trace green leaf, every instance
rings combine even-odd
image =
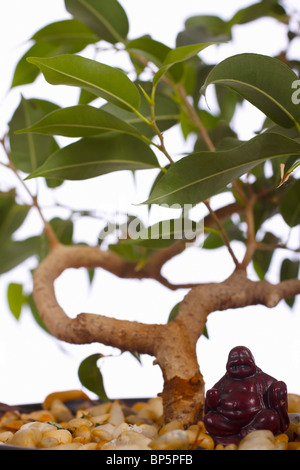
[[[65,6],[68,12],[72,14],[76,18],[84,23],[93,31],[97,34],[98,38],[114,44],[118,42],[122,42],[126,39],[129,29],[128,18],[122,6],[115,0],[65,0]]]
[[[174,49],[171,49],[168,53],[164,61],[163,65],[156,73],[153,80],[153,84],[156,85],[161,78],[170,68],[176,64],[186,61],[196,55],[207,47],[216,43],[204,43],[200,44],[195,44],[184,46],[179,47]]]
[[[300,262],[298,261],[293,261],[287,258],[283,260],[281,267],[280,274],[280,281],[283,281],[291,279],[295,279],[299,278],[299,274]],[[292,308],[294,304],[295,300],[295,296],[290,298],[286,298],[285,301],[290,308]]]
[[[210,84],[227,86],[238,93],[264,113],[273,121],[283,127],[291,127],[295,125],[300,128],[299,122],[300,114],[299,106],[292,102],[292,84],[298,77],[290,68],[279,60],[266,56],[257,54],[247,53],[230,57],[221,62],[212,69],[207,78],[204,87],[205,91]]]
[[[55,44],[46,42],[41,40],[33,45],[23,56],[19,61],[16,66],[13,77],[11,88],[28,84],[33,82],[39,76],[40,72],[37,68],[28,62],[26,58],[34,56],[47,57],[54,56],[58,53],[60,48]]]
[[[6,214],[3,218],[0,219],[0,245],[6,242],[17,229],[22,225],[26,218],[29,212],[30,208],[29,206],[22,206],[14,203]]]
[[[179,109],[177,104],[168,96],[162,93],[158,92],[155,98],[155,116],[156,122],[161,132],[163,132],[178,123],[179,115]],[[156,134],[153,128],[146,123],[138,116],[133,113],[127,111],[119,108],[110,103],[106,103],[101,109],[113,114],[134,127],[146,137],[151,138]],[[141,96],[141,103],[139,111],[146,119],[151,120],[151,114],[149,105],[144,96]]]
[[[12,87],[23,85],[31,83],[36,79],[40,72],[35,66],[27,61],[27,57],[47,57],[56,56],[62,54],[73,54],[82,50],[88,45],[97,41],[98,39],[85,25],[76,20],[66,20],[50,24],[38,31],[31,39],[35,42],[23,56],[19,61],[15,69],[12,83]]]
[[[260,280],[264,280],[267,273],[269,269],[274,253],[274,248],[269,250],[256,250],[252,259],[253,265],[258,276]],[[267,232],[263,238],[262,243],[268,245],[276,245],[279,240],[276,236],[269,232]]]
[[[87,45],[92,44],[98,41],[98,37],[83,23],[75,19],[69,19],[50,24],[44,27],[33,35],[32,40],[37,41],[35,42],[44,41],[57,45],[61,47],[61,53],[74,53],[83,50]]]
[[[96,95],[125,109],[133,111],[138,109],[140,104],[140,95],[137,88],[125,74],[119,69],[76,55],[65,54],[57,57],[45,58],[37,58],[31,57],[26,60],[40,68],[48,82],[54,85],[68,85],[82,88]]]
[[[9,124],[9,136],[11,152],[11,158],[16,168],[26,173],[30,173],[43,164],[50,154],[57,150],[58,146],[54,138],[50,136],[26,135],[16,135],[15,132],[19,129],[29,127],[35,122],[39,120],[49,113],[59,108],[58,106],[48,101],[33,99],[27,100],[22,97],[20,104],[16,110]]]
[[[42,320],[40,315],[36,307],[32,294],[29,295],[25,297],[25,302],[30,310],[32,315],[34,319],[38,325],[40,327],[46,332],[50,335],[52,336],[52,335],[47,328]]]
[[[241,242],[245,242],[243,234],[237,225],[229,219],[222,224],[225,231],[230,241],[236,240]],[[203,247],[205,249],[215,249],[224,246],[224,241],[222,235],[218,230],[214,230],[209,233],[204,242]]]
[[[0,274],[3,274],[13,269],[26,260],[32,256],[36,255],[39,251],[40,241],[40,237],[35,236],[24,240],[17,241],[13,241],[9,240],[1,246],[0,253]]]
[[[156,157],[150,147],[138,138],[126,134],[112,135],[107,134],[96,138],[83,139],[61,149],[49,157],[45,164],[30,175],[29,178],[44,176],[50,178],[58,178],[70,180],[81,180],[91,178],[114,171],[146,169],[159,167]]]
[[[136,135],[140,135],[140,132],[134,127],[128,124],[117,117],[107,112],[102,109],[98,109],[87,105],[79,105],[65,108],[54,111],[30,127],[16,132],[17,135],[29,132],[33,133],[59,135],[70,137],[89,137],[112,131]]]
[[[160,221],[150,226],[137,231],[132,230],[130,234],[131,238],[128,239],[121,242],[122,245],[131,244],[141,247],[156,249],[165,248],[179,241],[184,242],[182,243],[188,242],[192,243],[199,235],[203,233],[203,223],[198,223],[186,217],[180,217],[173,219]]]
[[[277,1],[272,2],[263,0],[258,3],[249,6],[238,11],[235,14],[229,22],[230,26],[244,24],[266,16],[273,17],[280,21],[287,22],[288,17],[286,12],[282,6],[278,5]]]
[[[26,300],[23,294],[23,288],[22,284],[12,283],[10,283],[7,290],[7,298],[9,307],[12,313],[18,321],[19,317],[20,318],[22,307],[24,303],[25,299]]]
[[[296,180],[290,188],[286,192],[280,204],[280,212],[282,216],[285,221],[290,227],[294,227],[300,224],[300,206],[299,202],[300,190],[300,180]]]
[[[87,357],[87,358],[82,361],[78,369],[78,375],[79,379],[83,386],[89,390],[97,395],[101,399],[99,400],[108,401],[109,399],[106,394],[103,382],[103,378],[101,373],[97,365],[97,361],[104,355],[97,353]]]
[[[198,15],[188,18],[185,22],[185,27],[188,29],[198,27],[204,27],[212,34],[216,36],[218,35],[229,34],[230,30],[228,27],[228,23],[219,17],[212,15]]]
[[[227,185],[247,172],[263,161],[267,159],[285,155],[300,153],[300,144],[295,141],[278,134],[262,134],[240,145],[229,150],[211,152],[205,151],[188,155],[172,165],[156,184],[149,199],[144,203],[151,204],[196,204],[214,195],[223,190]]]
[[[126,44],[126,50],[132,54],[137,54],[138,57],[141,56],[148,61],[153,63],[160,69],[164,64],[165,60],[172,49],[164,44],[158,41],[154,40],[148,36],[144,36],[130,41]],[[181,78],[183,73],[183,69],[182,64],[176,64],[170,71],[170,77],[177,82]]]

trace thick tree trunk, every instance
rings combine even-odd
[[[54,336],[64,341],[76,344],[83,344],[98,342],[121,349],[154,356],[162,371],[164,380],[164,388],[161,394],[164,407],[164,417],[166,422],[176,419],[181,419],[186,427],[202,418],[204,402],[204,382],[200,372],[196,354],[196,344],[203,331],[207,317],[211,312],[260,304],[273,308],[281,299],[298,294],[300,290],[300,280],[296,279],[279,283],[275,286],[265,282],[254,282],[247,279],[245,272],[237,269],[226,281],[217,284],[212,283],[191,288],[181,303],[177,317],[171,322],[165,325],[149,324],[126,321],[94,314],[82,313],[75,318],[68,317],[57,302],[54,289],[54,281],[66,268],[93,267],[101,267],[121,277],[141,277],[149,275],[146,271],[137,273],[133,264],[126,262],[111,252],[103,252],[97,247],[76,246],[68,247],[57,244],[36,270],[34,276],[34,299],[38,310],[46,326]]]

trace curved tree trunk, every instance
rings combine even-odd
[[[54,281],[65,269],[85,267],[90,268],[101,267],[121,277],[151,277],[145,265],[144,271],[136,272],[134,264],[125,261],[112,252],[104,252],[97,247],[77,246],[64,246],[57,243],[35,271],[33,295],[38,310],[45,325],[54,336],[64,341],[75,344],[83,344],[98,342],[121,349],[154,356],[162,371],[164,380],[164,387],[161,394],[163,401],[165,423],[174,419],[181,419],[186,427],[202,418],[204,403],[204,384],[196,355],[196,344],[203,331],[208,314],[212,312],[258,304],[273,307],[283,298],[295,295],[300,292],[300,280],[295,279],[272,285],[267,282],[254,282],[247,279],[245,271],[237,269],[228,279],[220,283],[211,283],[191,288],[181,303],[177,317],[167,325],[150,324],[121,320],[96,314],[82,313],[75,318],[70,318],[59,305],[55,296]]]

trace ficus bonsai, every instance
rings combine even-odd
[[[298,102],[298,58],[290,57],[288,48],[300,33],[292,28],[292,20],[279,1],[264,0],[239,10],[228,22],[216,16],[199,15],[186,20],[183,30],[178,34],[175,47],[171,48],[147,35],[130,39],[127,15],[117,0],[65,0],[65,7],[71,18],[45,26],[32,37],[33,45],[15,67],[12,88],[33,83],[40,74],[51,84],[81,89],[79,102],[64,109],[47,100],[22,98],[8,125],[8,132],[1,140],[5,155],[1,165],[13,172],[19,181],[17,186],[0,193],[1,274],[7,272],[34,255],[38,265],[33,273],[33,291],[25,297],[17,285],[9,286],[9,298],[17,311],[27,301],[41,325],[61,341],[76,344],[100,343],[134,353],[152,355],[162,371],[164,383],[162,394],[165,422],[178,418],[186,425],[196,422],[203,414],[205,387],[196,352],[196,345],[205,328],[208,315],[213,312],[259,304],[272,308],[284,299],[292,309],[296,295],[300,293],[299,268],[299,247],[279,238],[265,223],[280,213],[282,224],[299,233],[299,202],[300,188],[297,170],[300,152],[300,106]],[[140,228],[139,237],[122,236],[106,249],[102,243],[109,231],[104,229],[97,246],[73,243],[71,218],[46,220],[40,199],[29,190],[28,179],[43,178],[50,192],[67,181],[97,178],[114,171],[145,171],[157,169],[148,199],[140,202],[151,207],[155,204],[181,208],[181,217],[171,217],[167,232],[160,230],[151,239],[151,227]],[[141,322],[128,321],[84,312],[72,318],[63,311],[56,298],[54,282],[67,268],[102,268],[120,278],[152,279],[171,290],[186,288],[187,293],[165,324],[148,324]],[[223,282],[175,285],[163,276],[162,269],[167,262],[184,251],[188,243],[195,242],[202,226],[201,221],[191,219],[189,209],[199,205],[205,206],[203,249],[215,249],[223,245],[234,262],[233,273]],[[248,53],[231,56],[216,64],[207,64],[201,57],[202,50],[231,41],[234,27],[268,16],[286,26],[287,48],[277,57]],[[240,103],[249,101],[265,115],[264,125],[250,140],[242,141],[233,129],[232,122]],[[165,143],[164,134],[178,123],[184,136],[194,138],[194,149],[186,155],[171,155]],[[44,228],[43,234],[15,242],[13,235],[33,208],[39,212]],[[133,68],[127,72],[103,63],[101,48],[108,48],[127,54]],[[286,252],[276,284],[271,284],[265,279],[276,250]],[[214,87],[219,111],[213,113],[202,98]],[[24,187],[31,197],[31,205],[19,203],[18,187]],[[185,222],[196,228],[191,239],[178,229]],[[98,58],[90,59],[81,54],[88,45],[94,45]],[[227,193],[232,198],[214,209],[214,197]],[[244,256],[239,260],[232,246],[234,240],[244,245]],[[71,137],[71,142],[61,147],[54,136]],[[257,281],[247,278],[248,266],[253,266],[257,274]]]

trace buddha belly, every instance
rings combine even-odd
[[[234,391],[221,396],[220,410],[222,414],[228,418],[235,419],[249,419],[259,411],[262,409],[261,402],[257,393],[253,392],[241,391]]]

